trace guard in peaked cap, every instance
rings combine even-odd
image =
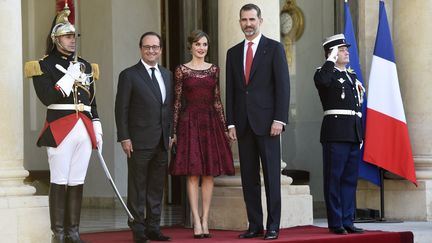
[[[327,216],[329,231],[336,234],[359,233],[363,232],[363,230],[354,226],[353,222],[355,209],[355,196],[357,184],[358,170],[358,164],[361,158],[361,154],[360,145],[363,139],[361,106],[363,101],[364,88],[357,79],[355,73],[345,67],[349,62],[349,54],[348,47],[351,45],[347,43],[343,34],[337,34],[327,38],[322,42],[327,60],[322,67],[317,69],[314,77],[315,85],[318,91],[324,112],[321,130],[320,141],[322,145],[323,152],[324,186],[324,194],[327,211]]]
[[[94,79],[97,75],[95,67],[80,57],[75,62],[75,27],[69,22],[68,18],[71,12],[66,3],[64,8],[57,14],[49,33],[49,40],[51,45],[47,50],[47,56],[40,60],[27,62],[25,66],[26,77],[32,77],[35,90],[39,99],[47,108],[46,120],[36,144],[47,147],[48,159],[50,174],[49,209],[53,243],[74,242],[82,242],[79,233],[79,227],[83,187],[91,154],[93,148],[102,149],[102,127],[98,115],[95,97]]]
[[[323,43],[323,47],[326,54],[326,58],[330,52],[332,48],[336,47],[340,47],[344,46],[348,47],[352,46],[348,43],[346,41],[344,34],[337,34],[324,39]]]

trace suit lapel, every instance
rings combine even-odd
[[[233,66],[242,67],[237,70],[240,72],[240,76],[242,77],[241,82],[242,80],[242,84],[245,88],[245,74],[244,69],[245,71],[244,62],[244,47],[245,41],[243,41],[237,45],[236,54],[237,58],[236,58],[235,62],[238,62]]]
[[[136,65],[138,72],[138,74],[141,76],[144,83],[152,92],[154,98],[160,103],[161,103],[161,99],[159,97],[161,96],[159,88],[155,87],[152,80],[144,66],[141,62],[141,61]]]
[[[250,77],[249,79],[251,83],[253,79],[253,76],[255,72],[259,66],[261,61],[263,60],[266,53],[266,49],[267,39],[264,35],[262,35],[253,59],[252,65],[250,73]]]

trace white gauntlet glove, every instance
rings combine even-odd
[[[75,80],[79,80],[82,76],[81,67],[80,63],[75,63],[74,65],[71,61],[70,64],[67,70],[64,69],[61,65],[57,64],[56,68],[66,74],[55,84],[60,87],[66,96],[69,97],[70,94],[72,90]]]
[[[100,121],[94,121],[92,122],[96,138],[97,146],[98,150],[102,153],[102,147],[103,143],[102,136],[103,135],[101,123]]]
[[[338,58],[338,49],[339,51],[338,47],[333,47],[331,50],[331,52],[327,59],[327,61],[332,61],[330,62],[336,63],[336,62]]]

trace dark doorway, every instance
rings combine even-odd
[[[191,31],[198,29],[205,31],[210,37],[210,49],[206,60],[213,63],[217,63],[218,59],[218,50],[217,46],[218,34],[218,6],[217,1],[207,0],[162,0],[166,3],[164,4],[165,12],[165,20],[166,24],[163,28],[163,33],[166,38],[166,42],[169,54],[166,58],[167,66],[172,70],[178,65],[189,61],[191,57],[186,47],[187,40],[186,40]]]

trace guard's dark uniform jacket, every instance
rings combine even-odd
[[[330,110],[349,110],[354,111],[357,115],[342,115],[338,114],[328,115],[324,115],[322,123],[320,141],[321,143],[330,142],[346,142],[361,143],[363,139],[362,124],[360,115],[361,113],[361,104],[359,100],[356,84],[355,85],[357,78],[354,72],[341,72],[335,68],[335,64],[330,61],[326,61],[322,67],[318,68],[314,76],[315,85],[318,90],[324,112]],[[346,75],[349,75],[353,83],[349,79]]]
[[[93,148],[96,148],[96,139],[92,124],[92,120],[99,120],[94,97],[94,88],[93,77],[89,77],[90,85],[81,87],[74,85],[73,91],[68,97],[64,96],[61,90],[56,85],[57,81],[65,75],[54,66],[59,63],[66,70],[72,60],[73,62],[73,55],[67,56],[59,52],[55,49],[50,55],[46,56],[37,63],[33,61],[30,65],[26,63],[26,76],[33,77],[33,82],[36,93],[41,102],[47,106],[54,104],[78,104],[77,109],[64,110],[52,109],[47,109],[46,121],[38,139],[37,144],[39,146],[57,147],[72,129],[81,117],[91,138]],[[83,59],[78,58],[78,61],[85,64],[85,74],[93,74],[92,65]],[[78,108],[81,105],[91,106],[91,112],[86,111]]]

